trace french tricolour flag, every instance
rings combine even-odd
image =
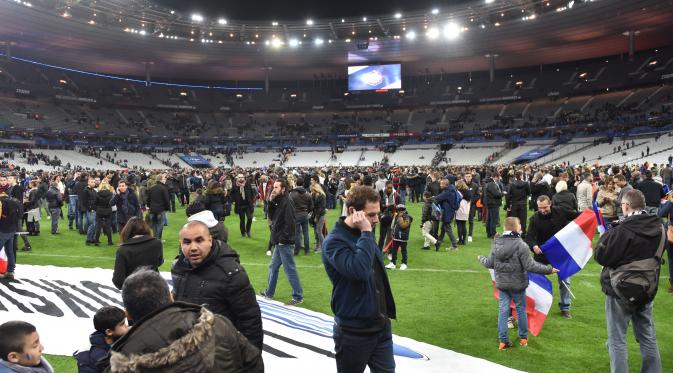
[[[593,201],[592,204],[593,210],[596,218],[597,224],[597,229],[598,231],[601,236],[606,232],[608,228],[600,211],[598,205],[596,201]]]
[[[596,214],[592,210],[586,209],[574,220],[568,224],[540,247],[545,256],[554,267],[560,269],[558,274],[561,279],[566,279],[578,272],[583,268],[592,256],[592,240],[597,229],[598,222]]]
[[[552,285],[549,279],[543,275],[532,273],[528,273],[529,285],[526,290],[526,310],[528,321],[528,329],[532,335],[537,336],[541,329],[548,313],[552,305],[553,300],[552,293]],[[495,299],[499,299],[499,294],[497,288],[495,288],[495,279],[493,270],[489,270],[493,282]],[[510,306],[512,310],[512,315],[516,314],[513,301]]]
[[[6,273],[8,264],[8,259],[4,247],[0,248],[0,274],[2,274]]]

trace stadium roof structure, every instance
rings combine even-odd
[[[509,68],[557,63],[624,53],[628,50],[626,32],[636,32],[636,50],[650,49],[671,45],[673,30],[673,0],[523,1],[461,2],[453,7],[401,14],[375,15],[358,19],[340,19],[245,21],[195,14],[182,14],[150,1],[132,0],[91,0],[75,2],[58,0],[25,1],[19,0],[0,0],[0,52],[45,63],[101,73],[128,76],[145,76],[147,63],[151,63],[151,76],[170,80],[235,81],[262,81],[268,73],[273,80],[310,80],[321,75],[344,79],[347,65],[394,62],[403,64],[403,74],[410,75],[444,72],[448,73],[488,70],[489,62],[485,55],[497,55],[497,68]]]

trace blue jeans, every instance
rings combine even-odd
[[[295,251],[297,254],[302,246],[304,250],[307,254],[309,251],[309,236],[308,227],[309,227],[307,215],[302,214],[296,216],[295,231]],[[303,246],[301,243],[302,233],[303,235]]]
[[[499,219],[499,213],[500,207],[492,207],[494,208],[489,207],[487,210],[486,230],[488,238],[492,238],[496,233],[496,229],[497,223]]]
[[[152,229],[154,233],[155,238],[159,239],[160,240],[162,239],[162,235],[164,224],[166,219],[166,215],[165,211],[160,213],[151,213],[150,216],[151,221],[152,225]]]
[[[303,293],[293,256],[294,252],[294,246],[292,245],[277,244],[272,256],[271,262],[269,266],[268,285],[266,293],[269,297],[273,297],[278,279],[278,274],[280,266],[283,265],[286,276],[290,283],[292,290],[292,298],[298,300],[303,300]]]
[[[525,289],[520,291],[504,290],[499,290],[499,303],[498,326],[498,335],[500,342],[509,343],[508,330],[508,319],[510,315],[510,307],[511,301],[514,301],[518,320],[518,333],[520,339],[528,339],[528,326],[526,310],[526,300]]]
[[[406,202],[406,197],[407,193],[406,188],[399,188],[400,203],[405,204]]]
[[[363,372],[366,366],[369,366],[371,372],[382,373],[395,373],[395,362],[393,354],[392,331],[390,322],[383,331],[370,335],[358,335],[345,332],[336,324],[333,327],[333,337],[335,344],[337,371],[339,373]]]
[[[657,344],[652,312],[653,306],[652,302],[649,303],[642,309],[633,313],[620,305],[618,299],[608,295],[605,301],[605,306],[608,335],[608,341],[607,345],[610,356],[611,373],[625,373],[629,372],[628,360],[628,351],[626,345],[626,335],[629,322],[633,322],[634,333],[635,337],[639,344],[642,361],[642,367],[640,371],[643,373],[658,373],[662,372],[661,358]]]
[[[571,304],[571,297],[570,292],[566,286],[562,284],[561,278],[557,276],[558,278],[559,290],[560,296],[559,307],[561,311],[569,311]],[[570,279],[566,279],[565,281],[569,288],[570,286]]]
[[[51,217],[51,233],[53,234],[57,232],[59,219],[60,218],[61,208],[49,208],[49,212]]]
[[[86,232],[87,238],[87,242],[94,242],[95,232],[95,223],[96,213],[93,211],[87,211],[85,215],[85,221],[83,227],[84,231]]]
[[[4,250],[7,256],[8,265],[7,272],[12,273],[14,272],[16,263],[16,259],[14,249],[14,243],[15,233],[0,233],[0,248],[4,247]]]
[[[73,225],[73,221],[75,221],[76,226],[79,230],[81,226],[81,214],[77,207],[78,199],[78,195],[69,195],[68,214],[69,228],[72,229]]]

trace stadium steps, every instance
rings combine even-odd
[[[660,153],[668,152],[673,150],[673,146],[670,146],[670,147],[653,152],[652,152],[644,157],[639,157],[622,162],[619,162],[619,164],[624,164],[631,163],[638,160],[645,160],[657,154],[662,154]]]
[[[499,156],[495,158],[489,162],[487,157],[484,163],[487,165],[491,165],[498,164],[498,161],[506,156],[514,149],[506,148],[500,152]]]
[[[550,159],[544,162],[544,164],[550,164],[557,161],[562,160],[562,159],[571,155],[579,153],[584,151],[585,150],[594,146],[591,142],[586,145],[582,147],[578,148],[573,151],[566,153]]]

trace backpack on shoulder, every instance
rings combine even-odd
[[[661,225],[662,234],[659,245],[654,257],[635,261],[622,265],[609,271],[611,285],[623,305],[634,311],[639,309],[653,300],[656,294],[659,280],[660,268],[662,263],[661,259],[666,239],[666,232]]]
[[[434,221],[439,221],[442,219],[442,215],[443,211],[441,207],[436,202],[432,202],[431,205],[431,219]]]

